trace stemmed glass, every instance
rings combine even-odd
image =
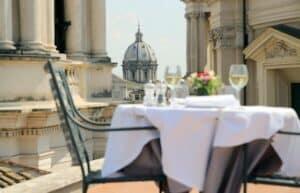
[[[239,101],[240,103],[240,93],[243,88],[247,85],[248,81],[248,70],[246,65],[244,64],[232,64],[230,67],[229,77],[229,81],[232,87],[235,89],[236,93],[236,97]]]
[[[168,85],[167,94],[167,98],[169,101],[167,102],[171,103],[171,100],[176,97],[175,94],[175,85],[180,81],[181,77],[181,69],[179,65],[174,66],[168,65],[165,70],[165,81],[166,81]]]
[[[173,86],[177,84],[181,78],[181,69],[179,65],[175,66],[168,65],[167,67],[166,65],[165,74],[165,79],[169,86]]]

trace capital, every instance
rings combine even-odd
[[[200,15],[199,12],[191,12],[190,14],[189,12],[189,17],[192,19],[197,19],[199,16]]]

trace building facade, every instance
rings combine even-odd
[[[98,117],[107,103],[96,102],[92,103],[89,101],[98,101],[104,97],[111,98],[112,78],[112,69],[115,65],[108,56],[106,50],[106,15],[105,0],[0,0],[0,146],[6,148],[0,148],[0,159],[7,159],[43,169],[48,169],[61,163],[70,161],[70,157],[66,148],[63,134],[59,124],[49,85],[48,76],[44,71],[44,65],[50,58],[58,68],[63,68],[67,76],[76,103],[87,115]],[[91,157],[96,152],[92,149],[100,145],[93,139],[99,137],[87,131],[85,138]]]
[[[192,72],[203,69],[205,66],[215,70],[225,83],[229,84],[228,77],[229,69],[231,64],[239,64],[246,63],[248,67],[250,78],[245,94],[246,104],[255,104],[277,106],[293,106],[299,113],[300,106],[296,99],[300,94],[300,38],[300,1],[296,0],[275,0],[269,1],[247,0],[181,0],[186,4],[187,42],[186,48],[187,54],[187,71]],[[243,55],[245,55],[246,61],[244,61]]]
[[[157,66],[158,66],[156,57],[154,51],[149,44],[145,43],[142,39],[143,34],[141,33],[140,28],[141,27],[138,27],[138,31],[136,34],[136,38],[135,42],[128,47],[124,55],[123,63],[122,67],[123,69],[123,78],[126,80],[133,81],[139,83],[145,83],[149,81],[150,80],[154,81],[158,78],[156,77],[157,71]]]

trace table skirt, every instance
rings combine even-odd
[[[210,157],[208,161],[208,165],[205,182],[203,193],[239,193],[243,178],[243,146],[236,146],[234,147],[215,147],[212,149]],[[248,143],[247,170],[248,175],[254,174],[272,174],[280,169],[282,162],[270,143],[270,140],[256,140]],[[126,175],[161,174],[163,171],[163,167],[161,163],[161,148],[159,138],[151,141],[143,147],[142,151],[134,161],[119,171]],[[188,192],[194,187],[189,187],[168,177],[167,183],[164,187],[164,191],[167,193],[177,193]],[[177,167],[185,167],[181,165]]]

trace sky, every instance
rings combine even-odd
[[[186,70],[185,59],[186,31],[186,27],[184,15],[184,3],[179,0],[106,0],[107,14],[107,51],[113,62],[117,62],[118,66],[114,68],[113,72],[121,77],[122,77],[122,61],[127,47],[134,42],[138,24],[138,21],[141,26],[141,30],[143,34],[143,40],[147,43],[154,49],[158,62],[158,71],[157,78],[162,80],[166,65],[181,65],[183,75]]]

